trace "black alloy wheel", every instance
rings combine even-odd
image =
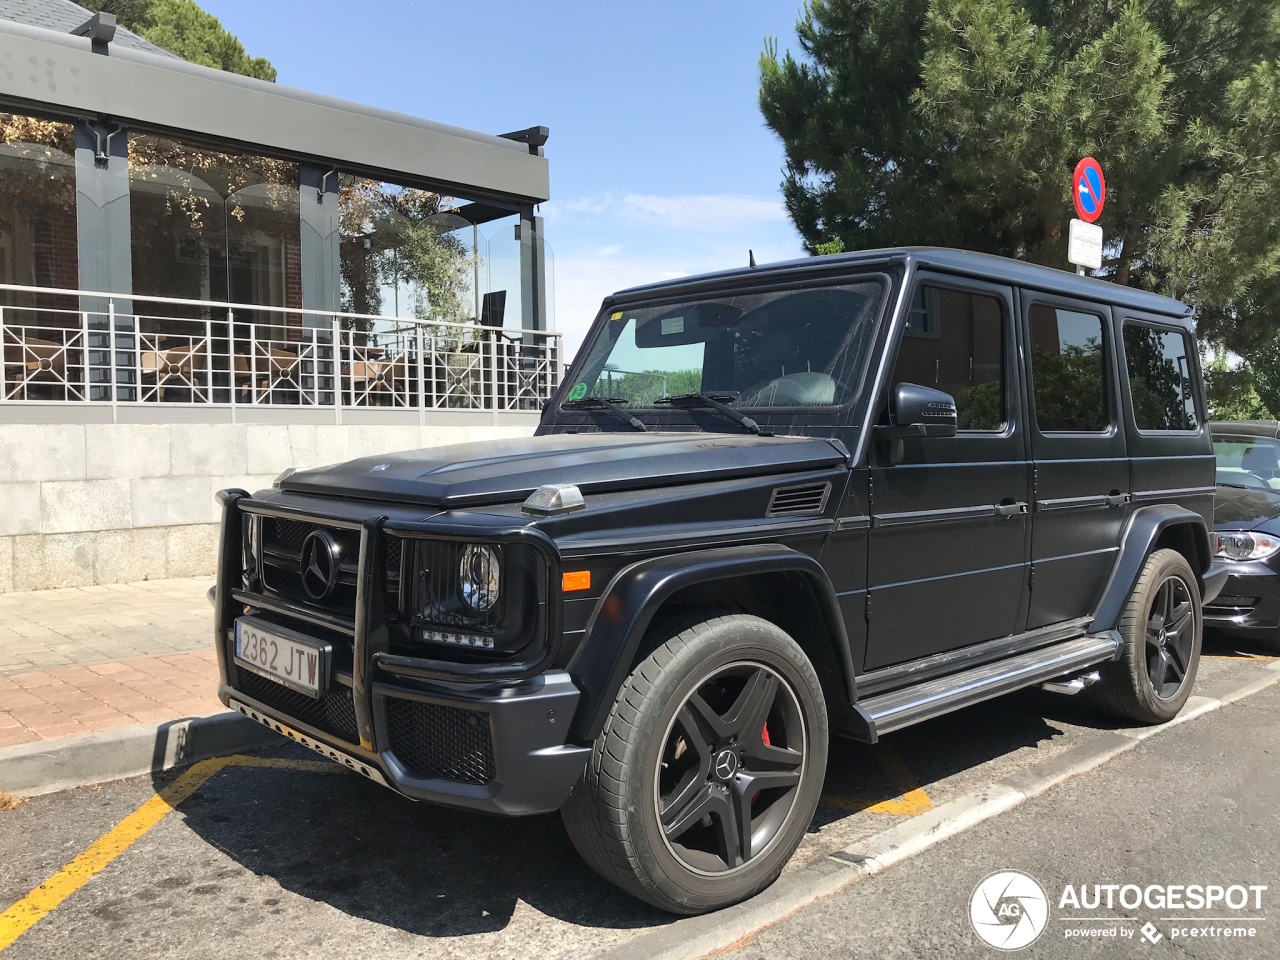
[[[794,808],[805,767],[806,740],[802,712],[796,694],[772,668],[758,662],[740,661],[716,669],[691,692],[669,725],[654,782],[656,804],[664,838],[671,853],[692,871],[712,876],[737,869],[768,848]]]
[[[646,640],[652,652],[635,666],[618,692],[584,773],[560,812],[576,851],[598,874],[633,895],[672,913],[696,914],[738,903],[773,883],[804,837],[816,809],[826,771],[829,730],[823,687],[804,649],[777,625],[752,615],[705,612],[654,632]]]
[[[1145,724],[1164,723],[1176,716],[1191,694],[1199,664],[1203,630],[1200,594],[1197,578],[1183,555],[1171,549],[1160,549],[1149,555],[1120,619],[1119,631],[1125,643],[1118,660],[1102,664],[1099,669],[1102,681],[1086,692],[1109,712],[1126,719]]]
[[[1180,576],[1174,575],[1163,581],[1157,589],[1146,628],[1146,651],[1148,676],[1156,696],[1163,700],[1175,697],[1181,689],[1191,663],[1194,641],[1193,589]]]

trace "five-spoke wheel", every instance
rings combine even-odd
[[[1147,673],[1157,697],[1166,700],[1177,695],[1191,666],[1196,638],[1196,625],[1193,607],[1198,605],[1198,596],[1192,593],[1197,589],[1175,574],[1164,580],[1156,590],[1146,628],[1146,647]]]
[[[665,839],[672,854],[691,870],[713,875],[736,869],[765,850],[778,834],[794,806],[804,771],[806,742],[803,713],[794,690],[772,669],[762,663],[742,661],[719,668],[700,682],[674,716],[667,732],[654,781],[656,806]]]
[[[1126,644],[1120,660],[1101,666],[1102,682],[1095,688],[1097,697],[1111,712],[1140,723],[1162,723],[1174,718],[1190,696],[1200,657],[1203,627],[1198,580],[1184,557],[1172,549],[1155,550],[1147,560],[1121,618],[1120,630]]]
[[[825,773],[828,737],[826,707],[820,682],[807,655],[785,631],[760,618],[737,615],[714,616],[652,640],[655,649],[629,675],[594,746],[588,769],[561,811],[571,841],[594,870],[629,892],[673,913],[700,913],[744,900],[772,883],[800,843],[815,811]]]

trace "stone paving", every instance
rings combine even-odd
[[[217,665],[211,642],[211,609],[205,595],[212,577],[0,594],[0,748],[145,722],[152,723],[215,713],[223,709],[216,697]]]
[[[0,676],[74,665],[111,662],[141,657],[207,649],[211,642],[211,608],[205,596],[213,577],[198,577],[0,594]]]

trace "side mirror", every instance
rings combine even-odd
[[[937,438],[954,437],[958,431],[957,410],[954,398],[943,392],[911,383],[900,383],[895,387],[890,404],[891,425],[881,425],[874,428],[876,438],[889,443],[889,461],[895,465],[903,460],[903,441],[907,438]]]

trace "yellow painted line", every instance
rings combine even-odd
[[[857,812],[867,812],[891,815],[917,816],[935,807],[932,800],[918,784],[901,758],[888,746],[881,744],[875,748],[875,753],[882,768],[892,783],[900,792],[900,797],[869,804],[832,795],[823,795],[820,800],[821,805]]]
[[[210,777],[229,766],[274,768],[311,772],[349,772],[343,767],[330,761],[269,758],[236,755],[201,761],[190,767],[174,781],[146,801],[50,878],[0,914],[0,952],[5,949],[105,868],[201,787]]]

